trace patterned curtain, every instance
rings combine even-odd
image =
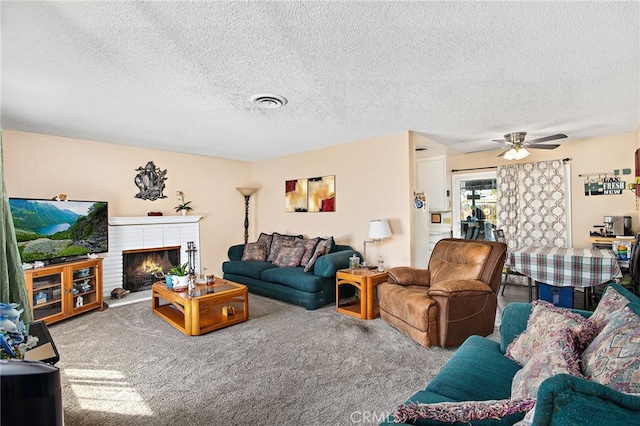
[[[9,303],[17,303],[25,310],[21,315],[21,319],[26,324],[33,322],[33,315],[30,307],[24,274],[21,263],[15,235],[15,231],[9,207],[7,194],[4,176],[2,134],[0,130],[0,189],[1,193],[0,206],[0,216],[2,223],[2,228],[0,232],[0,302]]]
[[[498,167],[498,174],[497,227],[504,230],[507,244],[510,249],[531,245],[553,247],[567,247],[569,242],[568,211],[569,202],[566,190],[565,168],[562,160],[553,160],[540,162],[516,164]]]

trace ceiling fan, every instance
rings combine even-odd
[[[531,140],[525,140],[526,132],[512,132],[504,135],[504,139],[493,140],[494,142],[503,143],[507,145],[510,148],[497,156],[499,157],[504,156],[505,159],[512,160],[522,159],[529,155],[529,152],[525,148],[538,149],[554,149],[558,147],[558,144],[550,144],[536,145],[539,143],[560,139],[567,138],[567,135],[563,134],[557,134]]]

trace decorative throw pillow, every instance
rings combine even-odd
[[[258,238],[256,242],[264,244],[266,248],[267,258],[269,255],[273,237],[272,234],[269,234],[261,233]]]
[[[274,232],[272,235],[272,241],[269,254],[267,260],[272,262],[277,258],[278,252],[282,246],[286,245],[290,246],[298,240],[303,238],[303,235],[283,235]]]
[[[290,247],[292,247],[296,244],[292,241],[282,241],[277,244],[275,248],[274,248],[272,244],[272,248],[267,260],[273,258],[272,262],[275,262],[280,252],[283,248]]]
[[[626,306],[630,302],[627,298],[618,292],[614,286],[608,286],[604,294],[589,319],[594,324],[597,334],[604,328],[611,318]]]
[[[529,360],[533,354],[542,350],[548,346],[550,341],[554,339],[559,331],[566,329],[571,329],[577,339],[577,347],[579,351],[586,342],[590,340],[594,334],[593,325],[585,318],[566,309],[558,308],[548,302],[541,300],[537,300],[532,303],[533,307],[526,329],[512,341],[507,348],[505,356],[524,366]]]
[[[535,406],[536,399],[506,399],[504,400],[470,401],[454,402],[445,402],[429,404],[411,402],[399,406],[394,413],[394,421],[398,423],[413,423],[421,419],[433,420],[452,424],[457,422],[468,423],[472,421],[490,419],[499,419],[510,415],[529,411]]]
[[[533,421],[535,414],[535,404],[534,407],[526,413],[524,417],[521,421],[514,423],[514,425],[512,426],[531,426],[533,425]]]
[[[640,306],[632,302],[611,318],[607,324],[582,354],[583,374],[589,379],[624,393],[640,395],[640,318],[638,314]]]
[[[305,248],[305,251],[300,262],[300,266],[306,266],[313,255],[315,251],[315,248],[321,238],[314,238],[312,239],[304,239],[300,241],[296,241],[296,246],[301,246]]]
[[[280,249],[276,258],[273,262],[274,265],[281,267],[294,267],[300,265],[300,261],[305,251],[305,248],[300,246],[285,246]]]
[[[240,259],[243,261],[265,261],[267,257],[267,250],[265,245],[256,241],[255,243],[249,243],[245,244],[242,258]]]
[[[557,374],[569,374],[581,377],[579,359],[576,351],[573,331],[569,329],[564,329],[555,334],[555,338],[549,342],[549,346],[542,351],[534,353],[527,363],[515,375],[512,380],[511,399],[536,398],[538,389],[541,383],[548,378]]]
[[[313,255],[304,268],[304,271],[307,272],[311,271],[317,259],[321,256],[330,252],[335,245],[333,238],[332,236],[327,239],[321,239],[316,246],[315,250]]]

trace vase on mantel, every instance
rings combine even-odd
[[[185,216],[187,215],[188,211],[187,209],[181,209],[180,211],[179,209],[180,215]]]

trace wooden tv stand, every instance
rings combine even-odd
[[[102,258],[96,258],[51,265],[40,268],[28,269],[24,271],[30,302],[34,316],[34,321],[44,321],[47,325],[94,309],[103,310],[102,271]]]

